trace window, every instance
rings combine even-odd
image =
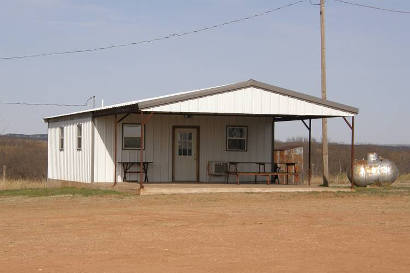
[[[192,156],[192,144],[193,146],[192,137],[192,132],[181,132],[179,133],[178,142],[178,156]]]
[[[64,149],[64,127],[59,127],[59,147],[60,151],[63,151]]]
[[[229,151],[247,151],[247,127],[243,126],[229,126],[227,127],[226,136],[226,150]]]
[[[82,124],[77,124],[77,150],[81,150],[82,148]]]
[[[140,149],[144,147],[141,147],[141,125],[139,124],[123,124],[122,128],[123,136],[123,149]]]

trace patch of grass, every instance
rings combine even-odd
[[[0,197],[22,196],[33,197],[56,196],[66,195],[73,196],[126,196],[131,194],[125,193],[112,190],[94,189],[88,188],[63,187],[61,188],[42,188],[20,189],[4,190],[0,191]]]
[[[385,186],[383,187],[375,187],[357,188],[356,187],[355,192],[359,194],[372,195],[388,195],[392,194],[399,195],[405,195],[409,196],[410,194],[410,187]]]
[[[355,187],[353,191],[348,191],[326,192],[312,192],[309,194],[318,195],[338,197],[347,197],[352,196],[350,197],[371,196],[410,196],[410,187],[385,186],[383,187]]]
[[[374,197],[410,197],[410,186],[385,186],[383,187],[369,186],[367,187],[356,187],[351,191],[319,191],[305,192],[283,193],[266,193],[269,194],[280,194],[280,199],[285,199],[300,198],[304,196],[307,197],[309,196],[313,198],[347,198]],[[347,188],[349,187],[344,187],[332,185],[331,188]]]

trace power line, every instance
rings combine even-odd
[[[88,98],[84,104],[67,104],[49,103],[37,103],[19,102],[0,102],[0,104],[12,105],[16,105],[35,106],[50,106],[69,107],[81,107],[88,106],[89,102],[95,98],[93,95],[92,97]]]
[[[368,5],[351,2],[343,0],[334,0],[334,1],[350,5],[355,6],[367,8],[373,9],[390,12],[406,14],[410,14],[410,11],[401,10],[391,9],[384,8]]]
[[[296,5],[305,1],[303,0],[298,1],[294,2],[281,6],[277,8],[267,10],[263,12],[258,13],[244,17],[228,21],[222,23],[204,27],[185,32],[168,34],[168,35],[158,37],[153,39],[127,43],[123,44],[115,44],[108,46],[85,49],[63,51],[59,51],[44,53],[35,54],[29,55],[25,55],[5,57],[0,57],[0,60],[10,60],[32,58],[39,57],[43,57],[55,55],[60,55],[82,53],[88,53],[105,50],[116,48],[123,47],[135,46],[143,44],[147,44],[158,41],[195,34],[200,32],[207,31],[225,26],[227,25],[249,20],[258,17],[265,16],[276,11]]]
[[[313,3],[312,0],[309,0],[310,4],[313,5],[320,6],[320,3]]]

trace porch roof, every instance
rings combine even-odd
[[[221,115],[269,116],[275,117],[279,120],[289,120],[330,117],[344,117],[357,115],[359,111],[357,108],[290,90],[250,79],[247,81],[215,87],[179,93],[153,98],[123,103],[66,114],[43,118],[47,122],[57,119],[87,114],[98,116],[120,113],[141,112],[149,112],[169,114]]]

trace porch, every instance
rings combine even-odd
[[[359,112],[356,108],[313,97],[251,80],[243,83],[171,95],[138,102],[136,108],[123,107],[98,114],[102,116],[114,116],[114,186],[119,182],[126,182],[126,169],[124,163],[136,167],[130,173],[137,174],[141,190],[148,181],[148,175],[158,182],[182,182],[197,181],[201,183],[229,182],[230,177],[234,177],[237,185],[252,178],[255,182],[265,181],[268,185],[284,172],[278,166],[284,162],[275,162],[274,154],[275,148],[275,124],[283,122],[294,121],[306,128],[309,141],[308,154],[308,161],[306,165],[306,179],[303,179],[303,172],[289,171],[289,166],[286,166],[286,175],[302,176],[302,183],[311,184],[311,160],[312,120],[316,119],[340,117],[344,119],[352,133],[351,164],[353,164],[354,152],[354,116]],[[133,139],[135,151],[124,151],[125,139]],[[219,163],[224,170],[217,172],[209,165],[213,162]],[[126,137],[124,126],[137,126]],[[126,122],[133,122],[133,125],[127,125]],[[165,170],[166,174],[157,175]],[[346,118],[351,116],[351,122]]]
[[[336,187],[323,187],[316,185],[311,186],[306,184],[302,185],[282,185],[250,184],[252,183],[239,185],[233,184],[214,184],[193,182],[179,183],[151,183],[145,184],[143,189],[140,188],[139,184],[135,183],[129,183],[125,182],[116,185],[115,189],[120,191],[137,193],[141,195],[157,195],[180,194],[193,194],[216,193],[287,193],[291,192],[295,193],[300,192],[347,192],[351,191],[350,185],[340,185]]]

